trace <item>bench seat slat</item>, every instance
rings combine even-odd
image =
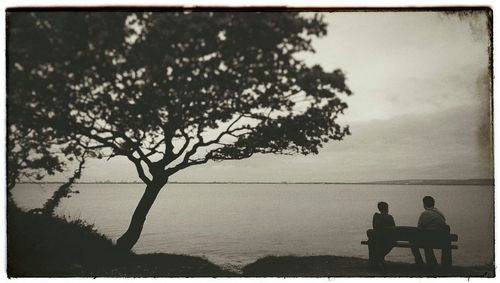
[[[399,241],[394,244],[394,247],[410,248],[414,246],[408,242],[403,242]],[[441,246],[431,245],[433,246],[428,246],[420,245],[419,248],[429,247],[430,248],[440,249],[442,248]],[[456,245],[450,245],[451,249],[458,249],[458,246]],[[364,245],[368,245],[368,241],[361,241],[361,244]]]

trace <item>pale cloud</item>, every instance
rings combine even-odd
[[[372,12],[367,13],[353,12],[351,13],[331,13],[326,17],[329,24],[329,36],[315,42],[316,54],[304,56],[307,61],[320,64],[327,69],[341,68],[347,73],[349,84],[355,95],[347,99],[351,108],[345,117],[347,121],[367,120],[377,118],[385,118],[410,112],[419,113],[427,113],[440,110],[444,106],[454,107],[458,105],[470,103],[469,93],[479,73],[488,68],[488,37],[485,14],[466,17],[461,19],[455,16],[447,16],[437,12],[421,13],[393,12],[382,13]]]

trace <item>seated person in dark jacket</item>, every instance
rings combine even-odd
[[[372,223],[373,225],[373,229],[385,228],[390,227],[395,227],[395,223],[393,217],[388,213],[389,209],[388,204],[385,202],[379,202],[377,206],[379,211],[374,214]]]
[[[369,240],[373,243],[369,245],[370,251],[370,257],[372,265],[378,265],[383,264],[385,256],[392,250],[394,241],[390,238],[390,233],[383,228],[388,228],[395,227],[395,223],[393,217],[389,213],[389,208],[387,202],[379,202],[377,206],[378,206],[379,211],[373,215],[373,229],[368,233]]]

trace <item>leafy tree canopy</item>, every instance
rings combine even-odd
[[[67,194],[73,181],[79,177],[84,160],[81,155],[100,158],[125,155],[135,166],[139,176],[147,185],[126,233],[117,240],[117,246],[129,251],[138,240],[148,213],[158,193],[172,174],[187,167],[212,161],[243,159],[259,153],[298,154],[317,153],[322,144],[331,140],[341,140],[349,133],[348,128],[338,124],[337,119],[348,106],[338,96],[351,94],[341,70],[326,71],[318,65],[308,66],[297,57],[298,53],[313,52],[311,39],[326,35],[326,24],[316,14],[282,13],[140,12],[32,12],[18,11],[8,13],[8,118],[9,179],[14,179],[25,169],[45,169],[49,174],[61,169],[60,157],[51,150],[58,149],[67,160],[79,156],[80,167],[66,185],[61,186],[46,207],[49,212]]]
[[[296,57],[297,53],[313,51],[310,39],[326,35],[326,25],[318,15],[291,13],[247,13],[175,12],[162,13],[80,12],[11,12],[8,16],[8,74],[9,124],[11,131],[19,124],[28,129],[46,133],[49,144],[65,144],[70,152],[79,146],[92,149],[97,157],[123,155],[136,165],[140,178],[147,183],[159,175],[168,176],[184,168],[212,160],[243,159],[257,153],[305,154],[316,153],[321,144],[330,140],[341,140],[348,132],[348,128],[337,124],[336,118],[348,107],[338,96],[351,93],[340,70],[326,71],[319,66],[308,66]]]

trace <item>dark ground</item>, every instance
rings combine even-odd
[[[440,270],[420,270],[413,264],[389,262],[384,270],[374,271],[369,268],[368,260],[359,258],[330,256],[331,255],[302,257],[288,256],[277,257],[271,256],[260,259],[243,267],[241,273],[226,270],[200,257],[168,254],[138,254],[118,251],[110,240],[95,231],[93,227],[80,221],[72,221],[24,212],[9,204],[8,213],[8,264],[7,269],[9,277],[235,277],[400,277],[440,277],[444,276],[463,277],[494,277],[494,265],[474,267],[453,267],[446,271]]]
[[[395,262],[388,262],[384,270],[371,270],[369,266],[368,260],[354,257],[343,257],[324,255],[326,256],[309,256],[303,257],[287,256],[277,257],[271,256],[260,259],[253,263],[249,264],[242,269],[245,276],[266,277],[281,277],[285,276],[292,277],[402,277],[494,277],[494,266],[466,267],[453,266],[448,270],[443,270],[440,268],[433,270],[426,268],[420,269],[414,264]]]
[[[236,276],[231,272],[227,271],[204,259],[197,257],[181,255],[161,254],[137,254],[130,252],[122,252],[116,249],[111,240],[96,232],[91,226],[79,221],[69,222],[63,219],[24,212],[9,205],[8,216],[8,263],[7,270],[10,277],[47,277],[51,276],[60,277],[156,277],[207,277]]]

